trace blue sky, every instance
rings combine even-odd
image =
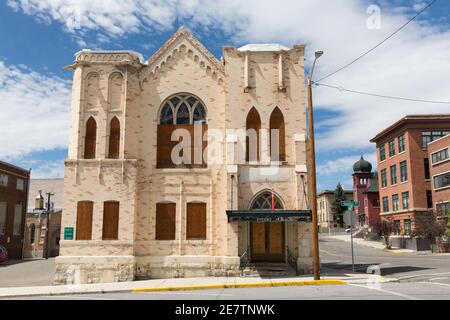
[[[71,0],[52,1],[48,0],[8,0],[0,3],[0,117],[6,125],[0,128],[0,159],[31,169],[34,177],[61,177],[63,173],[63,162],[67,154],[66,148],[71,72],[61,69],[73,62],[73,54],[83,48],[98,49],[127,49],[141,52],[147,60],[181,25],[186,25],[213,54],[220,59],[223,45],[239,46],[248,43],[275,42],[290,46],[296,43],[305,43],[308,47],[306,62],[309,68],[314,50],[321,49],[326,51],[318,66],[317,77],[328,73],[348,62],[384,38],[418,11],[428,1],[367,1],[361,0],[329,1],[325,0],[281,1],[256,0],[242,1],[168,0],[128,1],[110,0],[107,7],[103,1]],[[450,71],[449,1],[439,0],[423,16],[365,59],[326,81],[326,83],[353,89],[414,98],[450,101],[450,79],[446,78]],[[317,87],[315,91],[316,116],[318,140],[318,159],[319,189],[334,188],[339,181],[351,189],[351,165],[363,154],[374,162],[375,150],[368,140],[387,125],[410,113],[450,113],[450,106],[407,103],[341,93],[332,89]],[[377,5],[380,10],[380,28],[370,29],[366,23],[373,16],[366,11],[370,5]]]

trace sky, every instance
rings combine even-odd
[[[354,59],[381,41],[418,12],[431,0],[381,0],[377,1],[357,0],[239,0],[5,0],[0,2],[0,142],[0,159],[25,168],[32,168],[32,178],[48,178],[63,177],[64,161],[67,157],[67,135],[72,72],[63,70],[64,66],[73,64],[75,52],[85,48],[96,50],[132,50],[142,53],[146,60],[181,26],[186,26],[217,58],[221,57],[222,47],[226,45],[242,46],[248,43],[279,43],[289,47],[295,44],[305,44],[307,72],[309,72],[316,50],[324,50],[324,55],[318,62],[314,78],[318,80]],[[342,71],[320,82],[329,85],[378,94],[444,102],[450,101],[450,0],[437,0],[434,5],[395,36],[365,57]],[[318,170],[318,190],[334,189],[339,182],[351,190],[352,166],[362,155],[376,166],[376,150],[369,140],[384,128],[408,114],[450,113],[450,104],[422,103],[379,98],[349,93],[319,85],[314,88],[314,96]]]

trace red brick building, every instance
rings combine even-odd
[[[432,180],[432,187],[433,207],[439,215],[446,216],[450,211],[450,135],[443,137],[428,144],[429,160],[431,166],[430,169],[430,173]]]
[[[430,143],[450,133],[450,115],[409,115],[401,119],[378,134],[371,142],[376,143],[378,158],[379,182],[381,209],[381,217],[390,218],[397,224],[397,233],[402,236],[411,234],[414,227],[414,221],[415,215],[425,212],[433,208],[433,197],[431,181],[430,163],[428,149]]]
[[[28,192],[30,175],[30,171],[20,168],[4,162],[0,161],[0,244],[7,248],[9,258],[13,260],[18,259],[22,259],[24,227],[27,204]]]
[[[353,177],[353,200],[360,202],[360,205],[354,209],[358,217],[358,224],[360,228],[364,228],[368,231],[376,225],[380,218],[380,207],[377,175],[372,172],[372,164],[361,157],[361,159],[354,164],[353,169],[354,172]]]

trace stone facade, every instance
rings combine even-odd
[[[232,47],[224,47],[221,63],[185,29],[181,28],[146,62],[136,52],[99,52],[83,51],[77,54],[75,64],[67,68],[74,71],[69,139],[69,156],[65,163],[64,202],[61,239],[66,228],[77,228],[77,203],[81,201],[93,201],[92,240],[61,240],[60,257],[56,259],[56,283],[88,283],[126,281],[135,279],[240,275],[240,259],[249,246],[249,223],[228,223],[226,209],[248,210],[256,196],[265,190],[273,190],[281,200],[286,210],[307,210],[306,127],[304,77],[304,46],[296,46],[285,51],[242,51]],[[195,95],[206,107],[208,129],[217,131],[227,138],[220,163],[211,163],[201,168],[161,168],[157,166],[158,132],[161,110],[168,98],[181,93]],[[256,108],[261,118],[261,128],[269,128],[270,115],[277,106],[282,110],[285,122],[286,160],[273,170],[271,160],[262,159],[256,163],[239,164],[234,157],[226,159],[230,151],[236,153],[246,146],[227,134],[229,129],[246,129],[246,116],[252,108]],[[312,264],[310,244],[311,228],[309,223],[285,223],[286,249],[297,262],[297,271],[307,273],[311,271]],[[168,241],[156,240],[156,204],[169,202],[176,204],[175,239]],[[188,240],[186,233],[186,212],[188,203],[206,203],[206,240]],[[105,201],[116,201],[120,203],[118,240],[102,240],[103,211],[101,206]],[[115,116],[120,122],[120,149],[118,159],[108,159],[109,124]],[[92,116],[97,124],[96,154],[94,159],[85,159],[86,123]],[[261,152],[267,151],[268,143],[262,138]]]

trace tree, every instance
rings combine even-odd
[[[374,226],[374,230],[378,235],[378,236],[383,238],[387,249],[391,249],[392,245],[391,246],[390,239],[391,235],[395,232],[396,228],[395,224],[392,220],[392,218],[385,218],[387,219],[382,219]]]
[[[436,212],[432,211],[420,214],[416,214],[414,219],[415,227],[412,236],[429,240],[431,243],[435,243],[436,238],[444,235],[445,229],[445,224],[438,221]]]
[[[347,208],[342,206],[341,202],[347,200],[345,192],[341,184],[339,183],[336,188],[335,191],[334,195],[334,199],[332,203],[332,213],[341,228],[344,226],[344,213],[346,212]]]

